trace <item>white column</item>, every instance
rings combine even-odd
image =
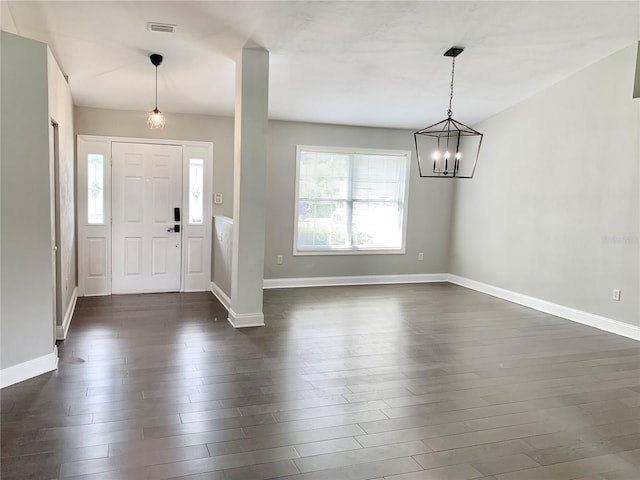
[[[267,148],[269,52],[260,48],[244,48],[236,65],[235,133],[234,152],[234,214],[231,293],[231,307],[229,311],[229,321],[236,328],[264,325],[263,304],[264,253],[265,239],[265,195]]]

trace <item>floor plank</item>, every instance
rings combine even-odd
[[[265,480],[275,478],[294,480],[453,479],[544,480],[585,479],[624,480],[640,478],[640,348],[638,343],[450,284],[419,284],[267,290],[264,294],[266,327],[234,330],[226,320],[227,312],[210,293],[178,293],[79,298],[67,340],[59,344],[59,370],[0,390],[0,476],[5,479],[137,480],[141,479]]]

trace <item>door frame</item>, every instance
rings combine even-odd
[[[55,332],[58,325],[62,323],[62,314],[61,310],[62,306],[62,280],[60,226],[60,190],[59,159],[60,151],[59,144],[60,140],[59,135],[59,124],[54,118],[50,118],[49,125],[49,149],[50,183],[51,206],[52,258],[53,298],[53,327]],[[54,344],[57,339],[54,335]]]
[[[182,212],[181,291],[206,291],[210,290],[211,270],[212,215],[213,191],[213,143],[192,141],[83,135],[77,135],[77,174],[78,270],[78,296],[112,295],[111,274],[112,231],[111,226],[111,185],[112,143],[128,143],[182,146]],[[87,181],[87,158],[89,154],[102,155],[104,160],[104,224],[88,224],[87,219],[88,188]],[[204,223],[200,225],[189,224],[188,198],[189,186],[189,160],[198,158],[204,161],[203,203],[204,211]]]

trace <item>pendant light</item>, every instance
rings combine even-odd
[[[153,54],[149,56],[151,63],[154,65],[156,70],[155,75],[155,108],[149,113],[147,122],[148,128],[153,129],[163,129],[165,125],[166,120],[164,115],[158,110],[157,105],[157,95],[158,91],[157,82],[157,67],[161,64],[163,60],[163,56],[158,54]]]
[[[452,109],[455,63],[455,59],[464,49],[460,47],[451,47],[443,56],[452,58],[452,64],[449,107],[446,119],[424,128],[414,133],[414,137],[420,177],[441,178],[472,178],[474,174],[482,141],[483,134],[452,118]]]

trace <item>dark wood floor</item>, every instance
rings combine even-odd
[[[250,480],[276,478],[308,480],[419,479],[456,480],[476,479],[521,480],[571,479],[634,480],[640,478],[640,354],[639,343],[448,284],[266,290],[264,328],[233,330],[221,305],[208,293],[142,295],[80,298],[67,340],[59,346],[59,370],[2,390],[2,479],[129,479]]]

